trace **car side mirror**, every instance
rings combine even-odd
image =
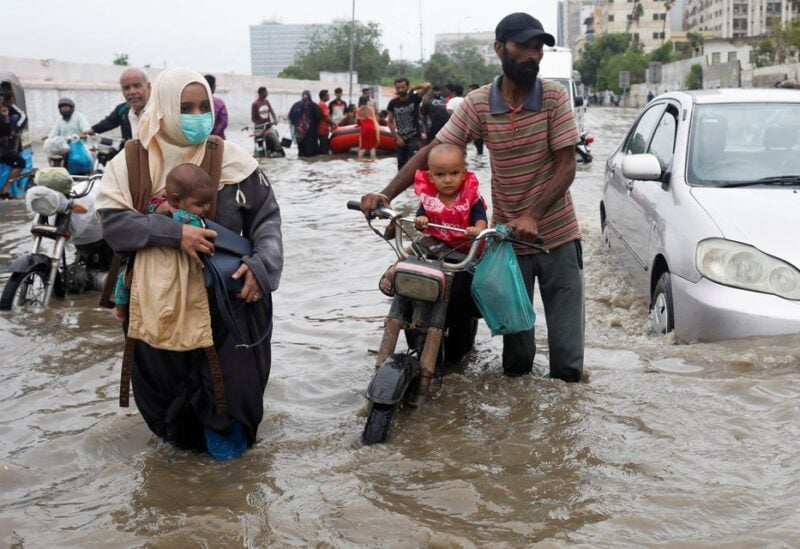
[[[579,107],[583,106],[584,101],[583,97],[579,96],[578,96],[574,98],[575,106],[575,107]]]
[[[643,154],[635,154],[626,156],[622,162],[622,175],[628,179],[635,180],[661,180],[663,173],[660,162],[656,156],[652,154],[647,153]]]

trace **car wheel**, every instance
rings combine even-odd
[[[650,313],[650,318],[651,330],[658,335],[664,335],[674,330],[674,311],[670,273],[665,271],[661,276],[654,290]]]

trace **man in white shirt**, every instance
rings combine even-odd
[[[446,85],[446,108],[448,112],[452,114],[464,100],[463,95],[463,86],[459,84],[451,83]]]
[[[104,119],[82,133],[83,136],[107,132],[119,126],[123,141],[136,137],[137,133],[139,120],[149,101],[151,86],[146,74],[142,69],[132,67],[123,71],[120,77],[120,85],[125,101],[115,107],[113,111]]]

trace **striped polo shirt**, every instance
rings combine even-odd
[[[491,185],[492,207],[492,222],[503,224],[518,217],[531,207],[544,190],[554,172],[555,165],[553,152],[564,147],[574,147],[579,141],[579,133],[573,117],[569,95],[561,84],[553,81],[538,79],[520,110],[513,110],[501,96],[499,75],[494,82],[470,93],[436,136],[439,141],[465,147],[469,140],[482,138],[490,151],[492,174]],[[569,191],[562,198],[556,201],[539,222],[539,231],[549,249],[581,238],[576,216]],[[516,250],[518,254],[537,253],[532,248],[521,247]]]

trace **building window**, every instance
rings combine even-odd
[[[736,61],[737,59],[737,53],[734,51],[728,52],[727,59],[728,63],[732,63]]]
[[[614,14],[609,14],[608,17],[608,22],[613,22],[614,20]]]
[[[720,52],[715,52],[713,53],[712,54],[712,64],[720,64],[720,56],[721,58]]]

